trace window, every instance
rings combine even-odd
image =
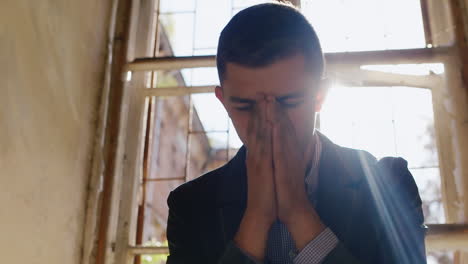
[[[116,236],[116,263],[164,263],[167,252],[165,233],[168,209],[166,203],[168,193],[182,183],[220,166],[232,157],[242,144],[222,106],[213,95],[213,88],[218,82],[214,59],[219,32],[232,16],[245,7],[265,1],[223,0],[186,0],[180,1],[160,0],[150,11],[153,23],[145,32],[151,36],[146,39],[137,34],[136,41],[146,41],[151,54],[137,57],[126,69],[133,72],[130,84],[135,86],[137,99],[129,103],[130,107],[140,107],[143,113],[135,135],[140,135],[130,144],[138,155],[136,161],[126,162],[134,166],[124,172]],[[423,14],[419,0],[378,1],[324,0],[306,0],[301,3],[303,11],[317,30],[328,61],[328,74],[335,81],[320,117],[320,130],[338,144],[367,150],[378,157],[399,156],[406,158],[420,190],[428,223],[445,223],[446,219],[441,201],[439,159],[435,135],[432,90],[444,85],[444,48],[426,48],[427,42]],[[441,252],[431,252],[428,256],[429,263],[440,263],[441,259],[451,260],[452,255]]]

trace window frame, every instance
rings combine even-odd
[[[144,141],[147,122],[149,103],[144,103],[147,96],[169,96],[213,92],[214,86],[175,87],[160,89],[143,89],[137,85],[137,78],[127,81],[122,77],[129,72],[149,71],[153,73],[158,70],[176,70],[199,67],[215,67],[215,56],[169,57],[154,57],[158,49],[153,49],[153,58],[140,55],[148,51],[148,47],[136,43],[138,34],[149,34],[148,21],[155,19],[156,37],[158,34],[158,13],[154,18],[151,7],[159,4],[159,0],[114,0],[109,33],[109,53],[97,132],[97,138],[93,156],[93,171],[90,184],[91,188],[88,199],[84,247],[84,263],[106,263],[131,264],[135,255],[164,253],[168,251],[167,247],[146,247],[134,244],[138,202],[139,185],[142,179],[144,159]],[[459,59],[454,55],[461,51],[459,46],[439,47],[433,44],[429,15],[426,0],[421,0],[423,9],[423,19],[427,44],[432,47],[419,49],[332,53],[325,54],[329,71],[345,73],[347,80],[356,83],[364,83],[370,79],[375,83],[380,79],[386,78],[385,86],[389,86],[388,80],[393,79],[401,86],[401,80],[411,86],[430,86],[425,77],[412,77],[390,74],[368,75],[359,68],[363,65],[389,64],[443,63],[446,69],[445,78],[435,85],[427,88],[433,90],[433,100],[437,101],[441,95],[436,87],[461,84],[448,81],[451,77],[459,78],[458,72]],[[434,109],[437,144],[441,150],[441,131],[443,127],[439,123],[443,115],[438,113],[438,109]],[[439,153],[442,180],[452,175],[444,167],[444,163],[453,161]],[[451,239],[449,235],[442,238],[434,236],[426,241],[435,244],[434,248],[446,239]],[[436,225],[437,234],[444,233],[455,226],[443,225]],[[468,228],[464,225],[456,227],[464,230]],[[146,81],[139,79],[141,86]],[[447,199],[455,199],[444,197],[444,204]],[[154,45],[158,46],[158,37]]]

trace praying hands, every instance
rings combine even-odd
[[[253,114],[249,121],[247,143],[247,157],[246,161],[248,186],[247,199],[247,206],[238,232],[234,240],[239,247],[258,260],[263,260],[269,228],[277,218],[286,225],[294,240],[296,246],[299,250],[321,233],[325,228],[307,197],[304,180],[307,158],[305,154],[308,146],[298,142],[293,126],[286,111],[274,97],[269,95],[262,95],[257,97],[257,102],[253,109]]]

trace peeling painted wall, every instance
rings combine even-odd
[[[1,0],[0,5],[0,247],[1,263],[80,263],[86,195],[86,185],[89,177],[92,146],[96,123],[99,97],[103,82],[105,52],[111,0],[100,1],[88,0],[77,1],[65,0],[60,1],[50,0],[33,1],[19,0]]]

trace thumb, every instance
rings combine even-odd
[[[272,125],[272,151],[273,155],[272,159],[274,164],[274,167],[275,171],[281,171],[282,168],[281,163],[281,157],[282,153],[281,148],[280,133],[281,133],[279,124],[275,121]]]

